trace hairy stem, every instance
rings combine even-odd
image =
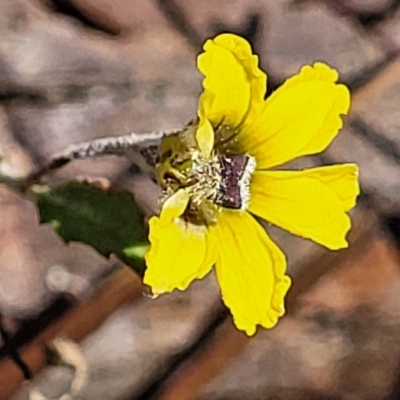
[[[159,131],[141,134],[133,133],[124,136],[103,138],[77,144],[71,145],[61,152],[53,156],[47,164],[42,167],[28,178],[28,186],[37,182],[45,175],[52,171],[60,168],[74,160],[90,158],[108,155],[116,155],[126,157],[140,168],[144,172],[153,175],[156,161],[157,151],[162,138],[168,135],[180,131],[175,129],[167,131]]]

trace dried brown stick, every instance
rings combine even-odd
[[[63,316],[62,318],[48,328],[24,348],[21,349],[20,356],[34,375],[46,365],[46,357],[47,351],[53,340],[57,337],[66,337],[74,341],[79,342],[98,327],[109,316],[122,305],[130,301],[136,300],[142,296],[142,285],[140,277],[133,271],[127,267],[123,267],[108,278],[94,294],[94,295]],[[5,359],[0,364],[0,399],[7,400],[17,390],[24,380],[22,373],[18,366],[10,359]]]
[[[188,400],[195,399],[205,384],[212,380],[233,359],[241,352],[250,340],[244,333],[237,330],[232,323],[231,317],[228,317],[216,330],[206,345],[190,356],[164,383],[152,400]]]

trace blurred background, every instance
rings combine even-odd
[[[287,254],[294,283],[287,300],[287,314],[273,331],[262,330],[250,340],[233,328],[230,317],[220,300],[214,274],[192,284],[189,290],[165,295],[155,300],[141,296],[140,282],[114,259],[105,259],[83,244],[64,244],[49,226],[40,226],[34,206],[4,186],[0,186],[0,347],[0,399],[20,400],[72,399],[77,400],[160,399],[239,400],[296,399],[391,400],[400,399],[400,103],[400,1],[391,0],[0,0],[0,174],[15,178],[24,177],[68,145],[99,137],[182,127],[194,117],[202,81],[195,62],[204,40],[221,32],[233,32],[248,38],[269,78],[268,87],[270,93],[304,64],[323,61],[338,69],[342,80],[353,92],[353,107],[341,134],[323,155],[295,161],[292,168],[351,161],[360,164],[363,192],[353,218],[350,249],[331,253],[308,241],[295,238],[272,227],[267,227]],[[134,190],[144,190],[146,183],[125,160],[110,156],[95,160],[76,161],[56,174],[54,179],[63,180],[79,176],[103,178]],[[52,357],[51,339],[66,333],[80,345],[68,349],[74,368]],[[70,386],[78,377],[84,384],[73,394]]]

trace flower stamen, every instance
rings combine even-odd
[[[250,182],[252,173],[255,171],[256,165],[255,158],[248,155],[230,155],[220,157],[221,168],[220,171],[222,179],[217,198],[217,203],[226,208],[236,209],[244,211],[248,208],[250,197]]]

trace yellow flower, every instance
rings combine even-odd
[[[357,166],[353,164],[326,166],[302,171],[270,170],[297,157],[321,152],[328,146],[342,126],[341,115],[347,114],[350,104],[349,91],[345,86],[337,83],[338,73],[323,63],[305,66],[265,100],[266,74],[258,68],[258,58],[244,39],[231,34],[222,34],[204,44],[204,51],[198,58],[198,66],[204,77],[204,91],[200,97],[198,117],[184,132],[164,140],[160,151],[159,180],[165,194],[161,215],[150,220],[150,249],[146,256],[147,268],[144,279],[155,295],[179,289],[183,290],[195,279],[200,279],[209,273],[214,264],[223,299],[231,311],[236,326],[250,335],[254,334],[258,325],[272,329],[284,312],[284,297],[290,285],[290,278],[285,275],[286,265],[285,256],[252,215],[258,216],[292,233],[312,240],[333,250],[347,247],[346,235],[352,224],[347,213],[354,205],[359,191]]]

